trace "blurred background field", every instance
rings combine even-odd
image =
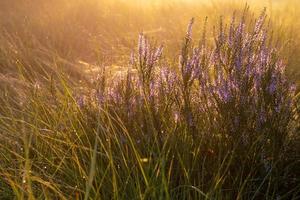
[[[165,56],[171,55],[173,57],[178,55],[187,24],[190,18],[195,17],[196,21],[194,34],[195,38],[200,38],[205,17],[208,17],[208,24],[214,24],[223,16],[226,24],[234,12],[239,13],[247,3],[250,7],[250,11],[257,16],[266,6],[274,41],[283,56],[286,60],[291,78],[296,81],[300,75],[299,70],[300,57],[299,38],[300,27],[298,7],[300,3],[296,0],[266,0],[260,1],[252,0],[248,1],[238,0],[190,0],[186,1],[176,0],[111,0],[107,1],[91,0],[64,0],[26,1],[13,0],[0,2],[0,42],[1,46],[0,54],[1,64],[0,73],[14,75],[18,66],[22,66],[26,70],[31,70],[35,66],[31,76],[44,70],[50,73],[51,70],[64,70],[73,77],[80,74],[81,67],[78,67],[78,61],[82,61],[87,63],[107,66],[112,65],[123,65],[128,63],[130,53],[136,46],[136,41],[139,33],[143,32],[150,38],[158,43],[163,43],[165,47]],[[212,37],[212,25],[211,26],[207,36]]]

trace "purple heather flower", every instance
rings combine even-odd
[[[243,38],[245,26],[245,24],[242,20],[242,22],[240,22],[238,26],[236,32],[236,34],[237,38],[236,36],[237,41],[235,42],[242,42],[238,40],[242,40]]]
[[[258,118],[259,117],[258,121],[259,119],[259,125],[261,125],[265,123],[266,121],[266,113],[264,111],[260,111]]]
[[[77,97],[77,101],[76,101],[79,108],[82,109],[85,105],[85,98],[82,94],[81,96]]]
[[[275,93],[277,84],[276,81],[276,77],[273,75],[271,79],[271,82],[268,88],[268,90],[269,94],[273,95]]]
[[[194,22],[194,18],[192,18],[189,23],[187,29],[186,37],[187,39],[191,39],[192,33],[192,27]]]
[[[157,87],[155,82],[153,81],[151,81],[150,84],[150,98],[154,99],[154,98],[156,94],[156,89]]]
[[[192,113],[188,113],[188,124],[189,126],[193,126],[194,124],[193,116]]]
[[[135,64],[135,56],[133,51],[130,56],[130,65],[134,66],[133,65]]]
[[[110,88],[108,91],[108,96],[111,98],[109,99],[115,103],[120,103],[122,98],[120,93],[116,88],[118,87],[117,86]]]
[[[239,72],[241,70],[242,66],[242,55],[241,55],[237,56],[237,58],[235,60],[235,69]]]
[[[248,66],[247,64],[245,74],[247,78],[250,78],[252,76],[253,72],[252,69],[253,71],[253,67],[250,62],[249,64],[248,62]]]
[[[154,54],[154,60],[157,61],[158,61],[162,54],[163,50],[163,46],[161,44],[161,46],[157,48]]]
[[[267,64],[269,60],[268,52],[267,48],[263,47],[263,48],[260,53],[260,62],[259,69],[260,71],[264,70],[262,68],[267,65]]]
[[[160,77],[163,82],[167,82],[169,78],[170,70],[169,69],[165,67],[166,68],[162,68],[160,71]]]
[[[255,25],[254,31],[254,35],[258,35],[258,34],[261,30],[263,25],[266,18],[266,8],[265,8],[258,19]]]
[[[229,92],[225,89],[226,90],[222,90],[221,93],[222,100],[226,103],[229,102],[229,101],[231,97]]]
[[[98,104],[103,104],[105,101],[105,96],[101,91],[97,91],[95,95],[96,95],[96,99]]]
[[[276,70],[281,74],[283,74],[286,66],[284,64],[282,60],[276,63]]]
[[[192,75],[193,79],[198,78],[199,78],[200,74],[201,74],[200,67],[199,66],[195,67],[195,68],[192,73]]]
[[[291,85],[289,89],[290,89],[290,92],[292,96],[295,95],[296,91],[296,84],[294,83],[292,84]]]
[[[145,39],[143,34],[142,32],[139,36],[138,49],[139,56],[142,56],[145,48]]]
[[[145,36],[144,36],[142,32],[139,36],[138,51],[139,57],[138,57],[140,62],[144,61],[144,60],[149,63],[151,61],[153,61],[153,56],[150,51],[151,49],[150,50],[150,45],[148,41]]]
[[[281,105],[279,104],[275,106],[275,111],[278,113],[280,113],[281,107]]]

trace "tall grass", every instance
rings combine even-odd
[[[3,1],[1,8],[1,42],[3,49],[10,50],[12,55],[16,54],[15,50],[24,49],[31,52],[31,55],[24,55],[26,58],[33,57],[32,50],[52,57],[54,55],[72,62],[82,60],[95,64],[97,60],[106,65],[117,64],[121,65],[129,59],[123,59],[134,46],[135,37],[142,31],[162,42],[171,48],[164,54],[175,56],[180,48],[180,42],[187,22],[192,16],[201,21],[208,15],[210,23],[217,24],[220,16],[224,16],[224,21],[228,22],[232,13],[242,11],[246,1],[214,1],[186,3],[178,1],[170,1],[157,4],[149,2],[145,5],[141,3],[139,4],[133,0],[126,3],[119,0],[113,1],[100,1],[95,0],[83,1],[79,0],[67,1],[57,1],[57,0],[32,3],[12,0],[14,1]],[[259,3],[253,0],[249,2],[254,13],[258,14],[266,5],[268,14],[271,18],[272,29],[276,39],[282,48],[282,52],[290,61],[289,68],[297,70],[298,57],[299,53],[297,46],[299,27],[297,10],[298,4],[296,0],[280,1],[274,1],[274,3]],[[196,30],[201,30],[201,23],[196,23]],[[22,51],[18,52],[19,56],[23,55]],[[9,40],[11,44],[4,46]],[[195,33],[200,35],[201,31]]]
[[[61,2],[51,9],[48,2],[43,3],[46,9],[35,13],[28,12],[36,5],[14,4],[15,9],[25,9],[20,13],[28,16],[28,21],[22,24],[19,17],[7,21],[2,20],[0,55],[1,88],[0,93],[0,199],[227,199],[298,199],[300,195],[299,152],[299,102],[294,83],[287,74],[292,62],[296,66],[297,47],[290,45],[282,45],[288,35],[279,35],[281,27],[273,25],[279,21],[269,21],[265,9],[258,15],[251,13],[247,7],[232,14],[235,6],[228,6],[228,15],[215,19],[200,17],[196,14],[200,7],[193,8],[184,4],[175,3],[170,8],[163,6],[143,8],[147,15],[138,10],[134,15],[129,11],[137,4],[121,4],[128,6],[120,10],[117,5],[120,1],[106,2],[101,14],[97,14],[97,1],[89,1],[90,4]],[[162,18],[161,11],[172,11],[169,16],[180,19],[176,25],[167,21],[171,17]],[[183,10],[177,5],[186,5],[187,16],[175,16]],[[197,20],[192,19],[186,29],[183,25],[193,13]],[[124,66],[121,71],[115,72],[112,63]],[[80,67],[90,68],[91,75],[86,75]],[[117,18],[118,13],[105,13],[119,9],[123,17]],[[129,40],[139,35],[138,44]],[[223,4],[218,3],[213,10],[218,11]],[[55,19],[48,18],[54,11],[57,15]],[[105,32],[100,28],[115,26]],[[81,65],[82,60],[95,63]],[[211,12],[207,4],[204,10]],[[163,46],[156,40],[164,40]],[[104,49],[93,49],[98,45]],[[15,26],[21,24],[26,28]],[[297,26],[290,25],[291,30]],[[95,72],[96,65],[100,66]]]

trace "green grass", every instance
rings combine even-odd
[[[102,68],[106,66],[108,77],[107,85],[111,85],[109,73],[116,73],[110,66],[115,65],[127,68],[131,51],[136,49],[136,37],[142,31],[154,41],[163,41],[166,50],[162,64],[178,65],[177,59],[188,20],[192,17],[197,18],[193,35],[200,39],[203,29],[204,19],[208,15],[208,24],[216,24],[222,14],[224,23],[228,23],[234,10],[239,15],[244,7],[244,2],[235,1],[191,4],[179,2],[150,3],[147,7],[133,1],[129,3],[117,1],[48,1],[41,2],[11,1],[0,2],[0,199],[204,199],[300,199],[300,182],[298,168],[300,163],[299,108],[296,103],[294,110],[295,115],[289,126],[289,139],[284,143],[285,149],[276,160],[269,157],[272,169],[266,172],[260,158],[261,148],[260,137],[256,138],[249,147],[243,150],[236,143],[232,142],[218,130],[212,133],[204,133],[205,137],[194,137],[184,122],[176,123],[172,114],[161,110],[155,116],[150,104],[140,109],[135,119],[127,119],[123,107],[116,111],[112,105],[106,104],[97,107],[91,96],[103,84],[96,73],[87,75],[84,71],[89,67],[78,62],[83,61]],[[278,46],[280,56],[286,60],[289,78],[298,83],[300,61],[298,7],[296,0],[280,4],[249,2],[255,16],[266,5],[273,35],[273,40]],[[86,103],[83,108],[79,107],[77,100],[78,94],[86,94]],[[212,42],[213,38],[211,33],[208,37],[208,43]],[[213,26],[208,26],[208,33],[212,32]],[[162,128],[163,132],[157,129],[157,122]],[[162,102],[176,101],[170,98]],[[200,124],[207,128],[209,124]]]

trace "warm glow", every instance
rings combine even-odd
[[[295,200],[300,198],[300,15],[300,0],[0,0],[0,200],[12,199],[103,200],[223,200],[240,199]]]

